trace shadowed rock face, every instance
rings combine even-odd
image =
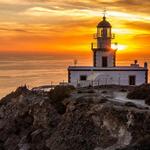
[[[146,150],[150,149],[149,136],[150,138],[150,112],[148,109],[132,107],[125,106],[124,104],[114,103],[108,100],[102,101],[103,98],[97,97],[95,93],[82,93],[80,96],[77,91],[74,91],[76,97],[72,94],[65,99],[61,97],[57,97],[57,105],[59,98],[61,103],[65,107],[65,111],[63,113],[59,113],[58,108],[50,98],[49,93],[44,93],[34,92],[29,90],[25,87],[21,87],[14,92],[5,97],[0,103],[0,150],[72,150],[137,150],[138,148],[141,150]]]
[[[147,99],[150,95],[150,84],[142,84],[144,85],[137,86],[132,89],[128,94],[127,97],[130,99]]]

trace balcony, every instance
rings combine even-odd
[[[94,51],[98,50],[105,51],[110,50],[110,49],[115,51],[119,48],[117,48],[117,43],[114,43],[115,46],[114,47],[110,47],[106,48],[102,47],[101,45],[98,47],[97,43],[91,43],[91,49]]]
[[[104,50],[105,52],[105,48],[104,48],[101,46],[98,47],[97,43],[91,43],[91,48],[93,51],[98,50],[102,50],[100,51]]]
[[[97,43],[91,43],[91,48],[92,50],[96,50],[97,48]]]
[[[102,38],[102,35],[100,33],[97,33],[93,34],[93,36],[94,39],[101,38]],[[110,38],[109,36],[108,38],[113,39],[115,39],[115,34],[111,34]]]

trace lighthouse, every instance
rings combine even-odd
[[[97,28],[97,32],[94,36],[94,39],[96,39],[96,44],[92,43],[91,45],[93,53],[93,63],[94,67],[115,67],[116,65],[116,48],[115,50],[111,48],[112,39],[114,39],[114,34],[112,34],[111,28],[112,28],[111,24],[107,21],[105,16],[104,16],[102,21],[98,23]]]
[[[107,20],[106,16],[104,15],[102,19],[97,25],[96,30],[96,34],[94,34],[95,43],[91,43],[91,47],[93,55],[93,66],[76,66],[78,65],[68,67],[68,80],[69,84],[73,85],[76,87],[86,87],[92,85],[92,86],[109,85],[114,85],[133,86],[148,83],[148,67],[146,61],[143,66],[139,65],[137,60],[133,61],[135,62],[133,63],[128,66],[116,66],[116,54],[117,48],[115,49],[111,48],[112,43],[112,39],[116,38],[115,37],[113,33],[112,35],[112,27],[110,23]]]

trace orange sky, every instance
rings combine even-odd
[[[90,47],[90,43],[93,42],[92,36],[96,31],[96,27],[97,23],[101,20],[103,9],[106,8],[108,9],[107,16],[108,21],[112,24],[113,28],[113,33],[117,34],[116,35],[116,39],[112,42],[118,42],[120,49],[117,54],[124,58],[131,56],[134,57],[146,57],[150,56],[150,15],[149,17],[150,9],[150,0],[143,0],[142,2],[138,0],[70,0],[56,0],[58,1],[49,0],[0,0],[0,52],[3,53],[29,53],[50,53],[73,54],[79,55],[80,54],[87,55],[91,52]]]

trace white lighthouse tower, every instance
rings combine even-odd
[[[115,38],[114,37],[112,34],[111,29],[112,28],[111,24],[107,21],[105,16],[104,16],[102,21],[99,24],[98,22],[97,28],[97,32],[94,36],[94,38],[95,38],[97,42],[96,45],[92,43],[93,57],[94,68],[95,67],[115,67],[116,50],[112,49],[111,46],[111,40]]]

